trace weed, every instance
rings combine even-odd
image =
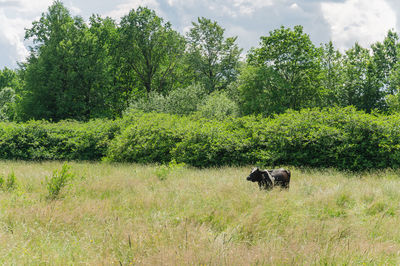
[[[61,189],[69,184],[74,177],[74,174],[69,172],[70,168],[70,166],[66,163],[65,163],[60,171],[56,170],[54,170],[51,178],[50,178],[46,176],[46,184],[48,192],[47,198],[50,199],[56,199],[59,195],[61,191]]]
[[[14,173],[15,172],[11,172],[8,176],[6,181],[5,182],[5,189],[9,191],[12,191],[16,189],[17,188],[17,184],[16,177]]]
[[[166,180],[168,176],[171,172],[179,170],[185,167],[185,163],[178,163],[174,160],[173,160],[167,165],[163,165],[157,166],[155,170],[155,174],[158,178],[161,182],[162,181]]]
[[[4,181],[4,176],[2,175],[0,175],[0,188],[1,190],[4,186],[5,180]]]

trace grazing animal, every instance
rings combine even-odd
[[[271,189],[275,186],[279,186],[283,188],[288,189],[289,188],[290,178],[291,174],[289,170],[284,169],[262,170],[258,169],[260,168],[253,168],[253,169],[250,174],[247,178],[248,181],[254,182],[258,182],[259,188],[267,190]]]

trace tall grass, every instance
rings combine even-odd
[[[193,264],[221,265],[292,264],[400,264],[400,172],[390,170],[355,175],[333,170],[304,170],[292,168],[292,180],[289,192],[275,189],[270,192],[259,191],[256,184],[245,181],[251,167],[237,168],[199,169],[183,168],[169,171],[162,181],[157,175],[156,167],[126,164],[72,163],[70,171],[76,175],[63,198],[50,201],[46,200],[47,188],[41,183],[56,169],[61,169],[62,162],[27,163],[23,162],[0,162],[0,175],[6,176],[13,171],[19,183],[16,191],[0,191],[0,264],[91,264],[95,265],[108,264],[172,265]]]

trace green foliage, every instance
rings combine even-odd
[[[394,94],[388,95],[386,97],[386,101],[388,108],[388,112],[391,114],[400,113],[400,100],[399,98],[400,94],[398,93]]]
[[[370,55],[370,51],[356,43],[351,49],[347,50],[344,59],[344,75],[345,77],[343,89],[340,94],[340,105],[343,106],[353,105],[359,109],[369,112],[376,108],[383,109],[383,102],[384,94],[382,90],[382,80],[379,79],[377,75],[378,67],[373,61]]]
[[[244,121],[232,119],[228,119],[223,122],[200,119],[188,125],[186,129],[188,133],[183,135],[179,143],[176,143],[174,148],[171,151],[172,156],[176,161],[181,162],[198,167],[204,167],[228,165],[242,165],[256,162],[252,156],[252,141],[248,135],[247,128],[243,125]]]
[[[185,88],[181,88],[175,89],[170,92],[166,98],[166,102],[165,111],[171,114],[188,115],[193,113],[198,110],[198,105],[203,101],[207,94],[205,89],[202,85],[198,84],[193,84]]]
[[[14,89],[7,87],[0,90],[0,121],[13,121],[16,116],[16,94]]]
[[[0,175],[0,189],[6,191],[11,191],[15,190],[18,186],[16,177],[14,173],[15,172],[10,172],[12,173],[8,174],[7,178],[5,179],[3,175]]]
[[[191,165],[200,167],[247,163],[245,159],[248,155],[245,151],[251,141],[246,141],[245,130],[241,125],[240,120],[231,120],[224,122],[202,119],[194,119],[194,117],[181,117],[164,114],[154,114],[134,113],[128,118],[129,122],[127,128],[120,133],[111,143],[108,155],[109,160],[118,161],[146,163],[167,163],[174,159],[178,162],[183,162]]]
[[[16,189],[17,187],[17,180],[15,175],[14,172],[11,172],[7,177],[7,178],[4,185],[5,185],[5,189],[9,191],[12,191]]]
[[[59,195],[62,189],[69,184],[73,180],[74,176],[74,174],[69,172],[69,171],[71,167],[66,163],[62,166],[62,170],[54,170],[52,175],[53,176],[49,177],[46,176],[45,181],[48,192],[47,198],[52,200],[57,198]]]
[[[140,110],[146,112],[152,112],[152,111],[164,113],[176,114],[183,115],[187,115],[193,113],[198,110],[198,105],[202,102],[206,95],[204,87],[198,84],[193,84],[185,88],[178,88],[171,91],[165,96],[163,94],[153,91],[148,94],[148,97],[142,97],[135,101],[131,104],[130,108]],[[126,112],[129,113],[129,110]]]
[[[392,115],[368,114],[352,107],[342,108],[336,107],[325,109],[307,109],[300,111],[290,111],[272,118],[265,118],[252,116],[239,118],[228,117],[222,120],[206,118],[199,116],[180,116],[161,113],[145,113],[134,110],[119,121],[95,120],[86,123],[67,121],[52,123],[41,121],[22,123],[0,123],[0,159],[39,160],[101,160],[104,156],[108,161],[167,164],[172,161],[198,167],[257,164],[262,165],[285,165],[319,167],[331,167],[352,170],[380,169],[389,167],[400,168],[400,115],[396,113]]]
[[[188,117],[179,117],[163,114],[148,114],[138,113],[129,120],[129,126],[112,141],[108,154],[109,160],[148,163],[156,162],[165,163],[174,159],[196,167],[205,167],[227,165],[246,165],[250,164],[271,165],[286,165],[320,167],[331,167],[352,170],[378,169],[390,167],[400,167],[400,115],[386,116],[361,112],[352,107],[345,108],[313,109],[298,111],[291,111],[271,119],[255,117],[232,118],[222,121],[202,119],[192,119]]]
[[[238,80],[239,104],[240,112],[245,115],[258,114],[262,114],[266,116],[269,116],[273,114],[282,113],[289,107],[289,98],[287,98],[283,89],[285,86],[285,82],[276,71],[269,67],[249,65],[242,69],[242,70]]]
[[[168,177],[171,172],[177,171],[182,169],[185,167],[185,163],[178,163],[174,160],[172,160],[172,161],[167,164],[169,165],[160,165],[155,168],[155,174],[160,181],[165,181]]]
[[[138,7],[122,17],[119,24],[114,19],[92,15],[87,21],[80,17],[74,17],[61,1],[56,0],[25,33],[25,39],[33,43],[26,63],[21,63],[18,70],[4,69],[0,71],[0,121],[27,121],[31,119],[43,119],[56,122],[67,119],[86,121],[97,118],[118,118],[129,108],[183,115],[187,115],[198,111],[207,117],[221,119],[230,113],[237,113],[237,104],[241,115],[260,114],[264,116],[272,116],[290,110],[299,110],[306,108],[341,106],[353,106],[368,113],[378,110],[382,112],[394,111],[385,100],[396,94],[400,86],[400,46],[398,34],[390,29],[383,41],[374,43],[369,49],[356,44],[342,54],[334,47],[332,42],[316,47],[300,25],[289,28],[281,27],[260,38],[260,45],[247,53],[247,64],[240,60],[242,50],[237,45],[237,37],[224,37],[225,30],[215,21],[202,17],[193,22],[186,38],[173,29],[172,25],[147,7]],[[215,91],[229,91],[231,103],[223,94],[205,97]],[[231,88],[237,88],[231,95]]]
[[[239,114],[239,109],[237,104],[233,100],[228,97],[228,93],[223,91],[215,91],[206,97],[204,101],[199,105],[198,109],[200,114],[204,117],[213,119],[222,120],[226,119],[230,117],[237,117]]]
[[[190,71],[189,71],[188,75],[193,75],[193,79],[197,82],[200,82],[209,92],[213,92],[214,90],[225,89],[231,82],[235,80],[238,73],[239,59],[241,50],[236,43],[237,37],[224,38],[224,29],[216,22],[203,17],[198,19],[197,23],[193,22],[193,26],[187,34],[188,49],[186,56],[186,62]]]
[[[0,70],[0,90],[8,87],[13,89],[15,90],[19,89],[20,85],[20,79],[18,75],[18,72],[7,68],[6,66],[3,70]]]
[[[280,99],[280,95],[284,95],[284,101],[279,103],[286,109],[290,109],[299,110],[303,108],[320,106],[321,91],[320,82],[321,67],[318,59],[320,51],[314,45],[311,41],[309,36],[303,32],[303,26],[296,26],[292,29],[283,27],[270,32],[269,36],[261,37],[260,47],[251,50],[248,56],[248,62],[251,66],[268,68],[259,74],[268,74],[263,78],[268,79],[262,89],[272,90],[268,93],[277,94]],[[259,83],[261,78],[257,77],[256,79]]]
[[[343,85],[344,81],[343,68],[344,70],[343,61],[343,55],[339,51],[335,49],[332,42],[330,42],[322,46],[319,61],[320,59],[321,70],[322,100],[321,105],[324,106],[342,105],[342,94],[345,88]]]
[[[135,75],[135,78],[139,81],[139,85],[145,90],[147,94],[154,90],[160,92],[164,92],[169,90],[174,82],[174,73],[181,57],[183,56],[185,41],[183,37],[177,32],[172,29],[170,22],[164,22],[162,18],[158,17],[154,11],[144,7],[140,7],[135,10],[131,10],[128,15],[122,17],[119,30],[120,38],[118,46],[119,50],[118,54],[121,60],[127,67],[127,71]]]
[[[128,114],[132,111],[136,110],[140,110],[146,112],[157,112],[162,113],[166,112],[167,109],[166,104],[167,106],[167,101],[166,96],[160,93],[155,91],[151,91],[146,97],[141,97],[132,102],[129,107],[129,108],[123,113]]]
[[[139,112],[132,113],[124,119],[128,120],[127,125],[116,138],[112,140],[111,144],[108,151],[108,158],[113,161],[148,163],[165,163],[170,162],[172,158],[170,152],[181,137],[180,135],[185,133],[182,130],[178,131],[178,127],[186,122],[189,123],[189,119],[165,114],[158,114],[154,113],[146,114]]]
[[[106,120],[94,120],[86,123],[67,121],[56,123],[52,123],[41,121],[32,121],[24,124],[20,123],[0,123],[0,159],[6,159],[33,160],[97,160],[105,155],[109,145],[109,141],[119,129],[118,123]]]
[[[110,117],[120,114],[118,108],[121,91],[113,88],[114,82],[112,63],[111,50],[114,41],[113,32],[116,27],[112,20],[93,16],[88,26],[81,17],[72,17],[69,12],[60,1],[55,1],[38,21],[33,22],[32,28],[26,30],[25,39],[31,39],[35,45],[32,49],[26,63],[23,68],[23,73],[25,84],[21,104],[21,120],[36,119],[44,119],[56,121],[67,119],[87,120],[91,118]]]

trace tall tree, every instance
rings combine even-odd
[[[354,105],[359,109],[369,112],[375,109],[379,109],[383,108],[383,102],[384,96],[382,79],[379,77],[379,73],[377,70],[377,66],[371,57],[369,49],[363,48],[357,42],[353,47],[346,51],[344,59],[344,83],[343,90],[340,97],[341,105],[343,106]]]
[[[197,23],[193,22],[193,26],[187,34],[187,61],[189,68],[193,74],[193,81],[202,83],[207,88],[209,92],[226,88],[228,84],[235,80],[238,73],[239,59],[241,50],[236,43],[237,37],[224,38],[224,29],[215,22],[203,17],[198,19]]]
[[[395,93],[397,85],[398,85],[395,78],[391,75],[394,74],[396,66],[399,60],[399,50],[400,48],[399,37],[397,33],[391,30],[389,30],[383,42],[377,42],[371,46],[373,53],[372,61],[376,67],[377,77],[382,81],[386,91],[389,95]]]
[[[275,90],[284,95],[286,100],[282,103],[285,107],[297,110],[303,108],[317,106],[321,105],[322,97],[320,80],[321,68],[318,60],[320,51],[315,47],[307,34],[303,33],[303,26],[296,26],[292,29],[283,27],[270,32],[269,36],[261,37],[260,47],[251,50],[248,56],[248,63],[253,66],[264,67],[272,69],[275,73],[273,77],[279,76],[281,86]]]
[[[331,106],[337,104],[341,104],[339,99],[341,91],[343,87],[343,56],[339,51],[335,49],[332,42],[329,42],[321,47],[320,61],[321,67],[321,84],[323,92],[323,106]]]
[[[287,110],[290,104],[285,94],[286,90],[281,89],[286,87],[286,82],[271,66],[259,66],[247,65],[241,69],[241,71],[237,81],[239,94],[239,106],[240,110],[243,115],[258,114],[262,114],[266,116],[269,116],[273,114],[282,113]]]
[[[121,63],[124,64],[128,72],[134,74],[139,86],[145,89],[148,95],[152,90],[162,92],[169,90],[173,85],[174,80],[170,80],[183,54],[185,45],[185,40],[179,33],[172,29],[169,22],[164,23],[163,19],[157,16],[155,12],[147,8],[139,7],[138,9],[129,11],[129,14],[123,17],[120,24],[120,39],[118,49]]]
[[[56,121],[68,118],[86,120],[95,117],[112,116],[112,106],[107,105],[107,97],[110,93],[111,87],[111,80],[109,68],[109,62],[108,47],[111,43],[99,28],[103,23],[113,24],[108,20],[102,20],[93,16],[90,21],[90,27],[79,17],[73,18],[60,1],[56,1],[49,8],[47,13],[43,13],[39,21],[33,22],[32,28],[26,30],[26,39],[33,39],[34,44],[27,62],[24,67],[25,87],[25,93],[21,105],[24,114],[23,119],[48,119]]]
[[[20,82],[19,77],[17,72],[6,67],[2,70],[0,70],[0,90],[7,87],[12,88],[15,90],[16,89],[20,86]]]

